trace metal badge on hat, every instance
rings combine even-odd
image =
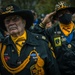
[[[60,1],[60,3],[59,1],[57,5],[56,3],[55,9],[56,11],[64,8],[69,7],[65,5],[67,4],[63,1]]]
[[[2,12],[2,14],[10,13],[14,12],[13,9],[14,11],[14,7],[12,6],[8,6],[10,7],[7,7],[5,12]]]

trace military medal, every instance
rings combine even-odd
[[[68,48],[71,48],[71,44],[68,44]]]
[[[14,50],[11,51],[14,52]]]

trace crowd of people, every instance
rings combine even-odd
[[[52,12],[43,17],[43,19],[41,20],[38,19],[37,14],[32,10],[23,10],[14,4],[7,5],[5,8],[2,8],[2,11],[0,15],[0,75],[75,75],[75,24],[74,26],[75,20],[74,16],[75,12],[75,7],[67,6],[67,4],[65,2],[61,1],[55,6],[55,11]]]

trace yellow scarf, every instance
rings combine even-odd
[[[18,55],[20,56],[20,52],[23,45],[23,41],[24,43],[26,39],[26,31],[24,31],[24,34],[18,37],[15,37],[11,36],[11,38],[16,46],[17,48]]]
[[[72,31],[74,27],[74,23],[72,22],[68,25],[67,25],[60,23],[60,28],[62,32],[63,32],[65,36],[68,36]]]

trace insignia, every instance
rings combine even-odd
[[[56,32],[53,33],[56,34]]]
[[[14,52],[14,50],[11,51]]]
[[[8,53],[3,54],[6,56],[8,56]]]
[[[37,38],[39,37],[37,36],[36,36]]]
[[[62,40],[61,38],[62,42],[66,41],[66,38],[62,38]]]
[[[38,25],[43,28],[45,28],[45,24],[41,23]]]
[[[41,67],[36,64],[35,64],[30,67],[31,75],[44,75],[44,71],[42,67]]]
[[[7,62],[10,58],[9,56],[4,56],[5,61]]]
[[[5,53],[4,56],[5,61],[7,62],[10,58],[8,55],[8,53]]]
[[[10,6],[6,8],[7,11],[15,9],[12,7],[14,6]]]
[[[68,7],[66,3],[64,1],[60,1],[60,3],[59,1],[57,5],[56,3],[55,9],[56,11],[64,8]]]
[[[13,6],[8,6],[10,7],[7,7],[5,12],[2,12],[2,14],[10,13],[14,12],[13,9],[14,9]]]
[[[21,64],[21,61],[18,61],[17,64]]]
[[[62,34],[61,38],[62,42],[66,41],[66,39]]]
[[[32,53],[31,55],[30,53],[30,56],[35,57],[37,56],[36,53]]]
[[[35,67],[35,65],[33,65],[30,67],[31,75],[37,75],[38,73],[38,72]]]
[[[65,36],[61,35],[62,38]]]
[[[35,50],[36,48],[37,47],[32,48]]]
[[[61,37],[55,37],[54,40],[55,46],[61,46]]]
[[[72,47],[71,44],[68,44],[68,48],[71,48]]]
[[[29,55],[34,59],[35,62],[37,60],[37,56],[36,53],[33,53]]]
[[[45,75],[43,67],[44,65],[44,60],[40,57],[36,51],[35,50],[32,54],[31,52],[31,56],[33,56],[37,57],[37,60],[35,64],[34,64],[30,67],[31,75]],[[33,55],[33,53],[34,53],[34,54]]]
[[[41,36],[43,37],[41,38],[45,40],[47,38],[45,36]]]
[[[57,34],[61,34],[61,31],[57,31]]]

